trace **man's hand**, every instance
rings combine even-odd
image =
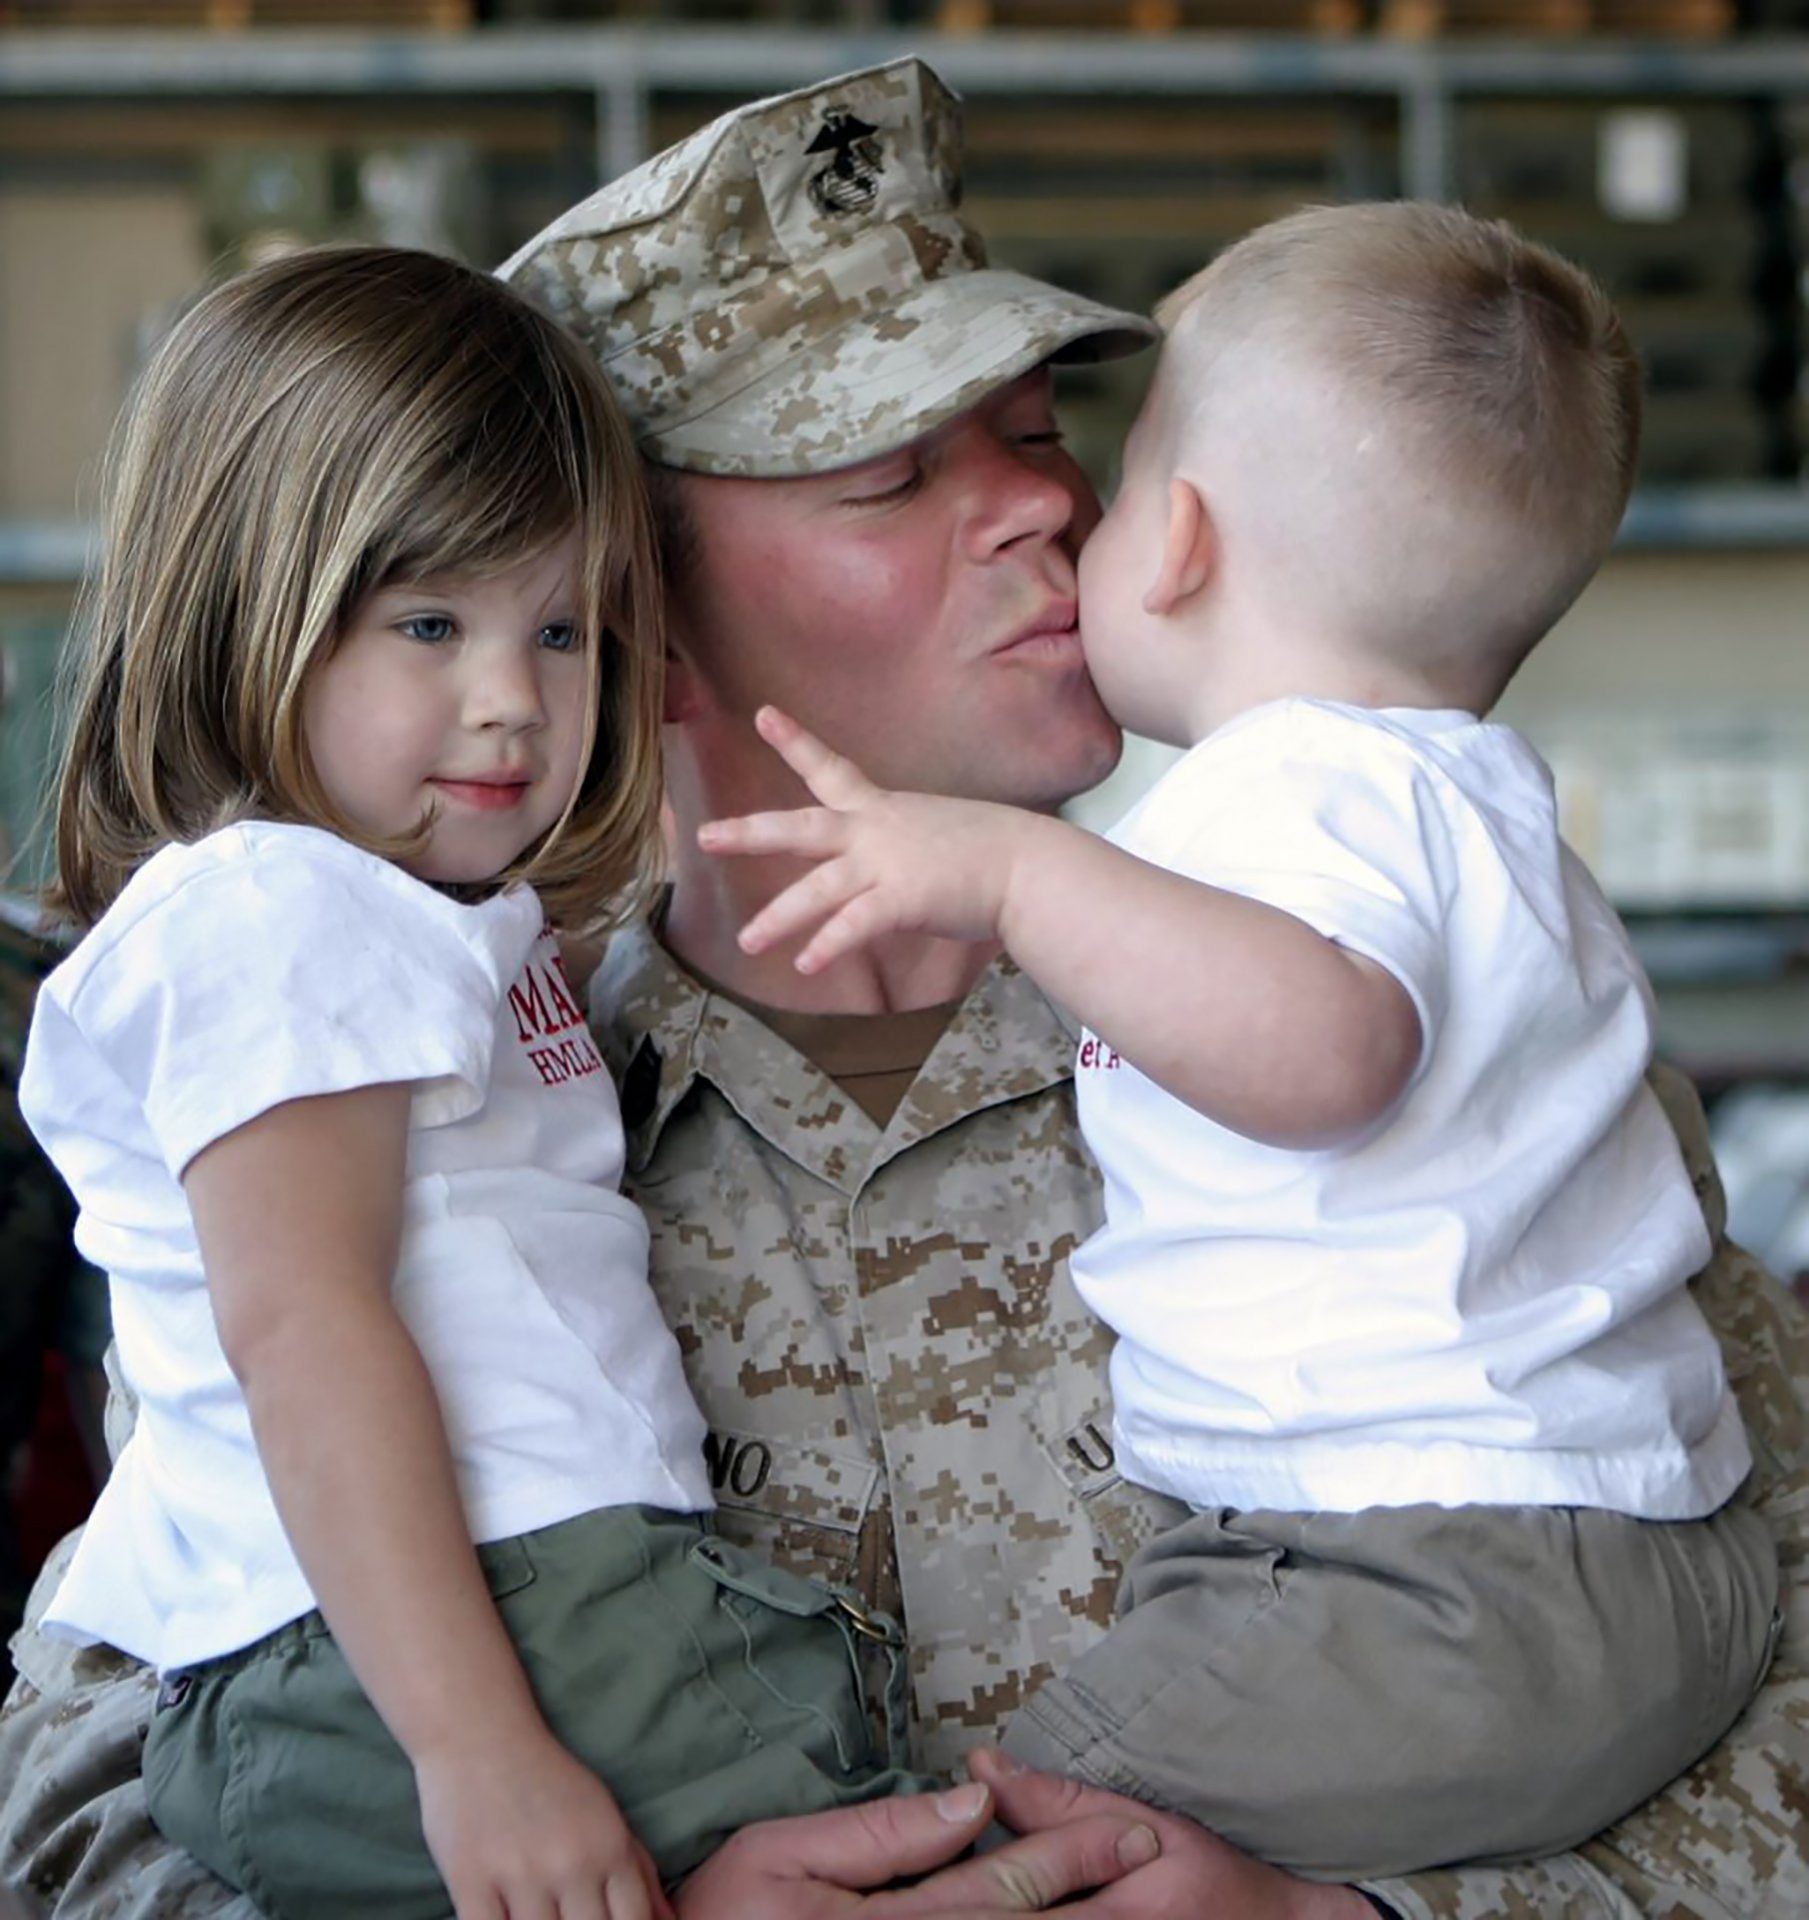
[[[977,1839],[993,1813],[992,1795],[983,1785],[968,1785],[938,1795],[894,1798],[751,1826],[733,1837],[680,1887],[676,1899],[679,1920],[996,1920],[1039,1911],[1148,1867],[1160,1846],[1146,1811],[1127,1802],[1099,1814],[1085,1813],[982,1856],[947,1866]],[[881,1891],[891,1881],[921,1875],[912,1886]]]
[[[632,1834],[608,1790],[548,1734],[526,1743],[499,1742],[415,1763],[425,1839],[452,1899],[457,1920],[662,1920],[673,1918],[649,1855]]]
[[[1374,1909],[1351,1888],[1306,1882],[1246,1854],[1182,1816],[1160,1812],[1113,1793],[1056,1775],[1022,1769],[997,1749],[983,1749],[969,1756],[970,1770],[994,1792],[999,1821],[1025,1837],[1046,1837],[1073,1823],[1086,1823],[1115,1814],[1142,1817],[1159,1837],[1160,1853],[1146,1864],[1062,1911],[1077,1920],[1374,1920]]]
[[[751,955],[816,928],[795,959],[798,971],[813,974],[862,945],[905,930],[976,942],[998,938],[1013,870],[1025,841],[1045,822],[1011,807],[878,788],[856,767],[776,709],[766,706],[756,715],[756,727],[822,804],[815,807],[708,822],[699,829],[699,846],[713,854],[790,855],[819,863],[742,927],[739,944]]]

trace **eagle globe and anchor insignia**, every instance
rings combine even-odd
[[[830,112],[806,151],[808,155],[824,153],[832,156],[827,165],[811,176],[807,186],[813,203],[822,214],[863,214],[874,206],[884,162],[877,128],[851,113],[838,110]]]

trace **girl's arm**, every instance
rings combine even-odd
[[[621,1920],[666,1912],[653,1872],[603,1786],[548,1733],[485,1585],[471,1544],[434,1386],[390,1295],[400,1241],[409,1087],[389,1084],[281,1104],[202,1150],[183,1173],[224,1352],[245,1393],[262,1464],[296,1555],[357,1678],[415,1768],[428,1842],[462,1919],[510,1910],[597,1914]]]
[[[1409,994],[1385,968],[1346,950],[1282,910],[1159,868],[1059,820],[1000,805],[882,790],[783,715],[763,708],[757,724],[823,805],[706,825],[699,840],[712,853],[790,853],[819,863],[743,928],[743,947],[755,952],[816,929],[796,958],[801,971],[815,972],[865,942],[907,929],[974,941],[998,940],[1045,991],[1148,1077],[1206,1116],[1253,1139],[1284,1147],[1325,1146],[1360,1130],[1391,1108],[1413,1073],[1422,1044],[1419,1018]]]

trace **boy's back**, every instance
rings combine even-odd
[[[1558,836],[1549,774],[1518,735],[1464,713],[1289,700],[1245,713],[1187,754],[1113,833],[1118,845],[1171,871],[1269,903],[1393,974],[1416,1004],[1423,1050],[1409,1090],[1363,1138],[1319,1152],[1272,1148],[1216,1124],[1101,1047],[1083,1048],[1077,1079],[1082,1126],[1105,1175],[1107,1224],[1073,1261],[1082,1296],[1121,1334],[1112,1371],[1121,1464],[1133,1479],[1198,1503],[1338,1511],[1430,1501],[1588,1505],[1654,1518],[1692,1518],[1721,1506],[1751,1465],[1711,1338],[1682,1286],[1708,1256],[1708,1234],[1671,1134],[1643,1080],[1652,1050],[1648,993],[1621,927]]]

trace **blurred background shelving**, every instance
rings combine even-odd
[[[690,0],[489,0],[0,0],[0,826],[16,843],[33,806],[50,735],[46,691],[86,555],[94,462],[126,384],[161,330],[201,284],[274,248],[334,237],[381,237],[492,262],[593,186],[736,102],[909,50],[925,52],[966,98],[969,206],[999,260],[1141,309],[1251,225],[1307,202],[1409,193],[1499,212],[1592,267],[1620,300],[1647,367],[1651,396],[1642,483],[1610,566],[1513,688],[1506,710],[1554,761],[1572,834],[1634,926],[1658,983],[1665,1045],[1728,1105],[1730,1155],[1809,1171],[1809,1134],[1751,1118],[1752,1087],[1809,1083],[1809,315],[1809,0]],[[1147,368],[1133,363],[1066,376],[1063,409],[1075,447],[1104,489]],[[1782,1173],[1770,1182],[1778,1258],[1809,1268],[1809,1203],[1775,1205]],[[1161,763],[1161,751],[1135,742],[1120,775],[1082,811],[1102,820]]]

